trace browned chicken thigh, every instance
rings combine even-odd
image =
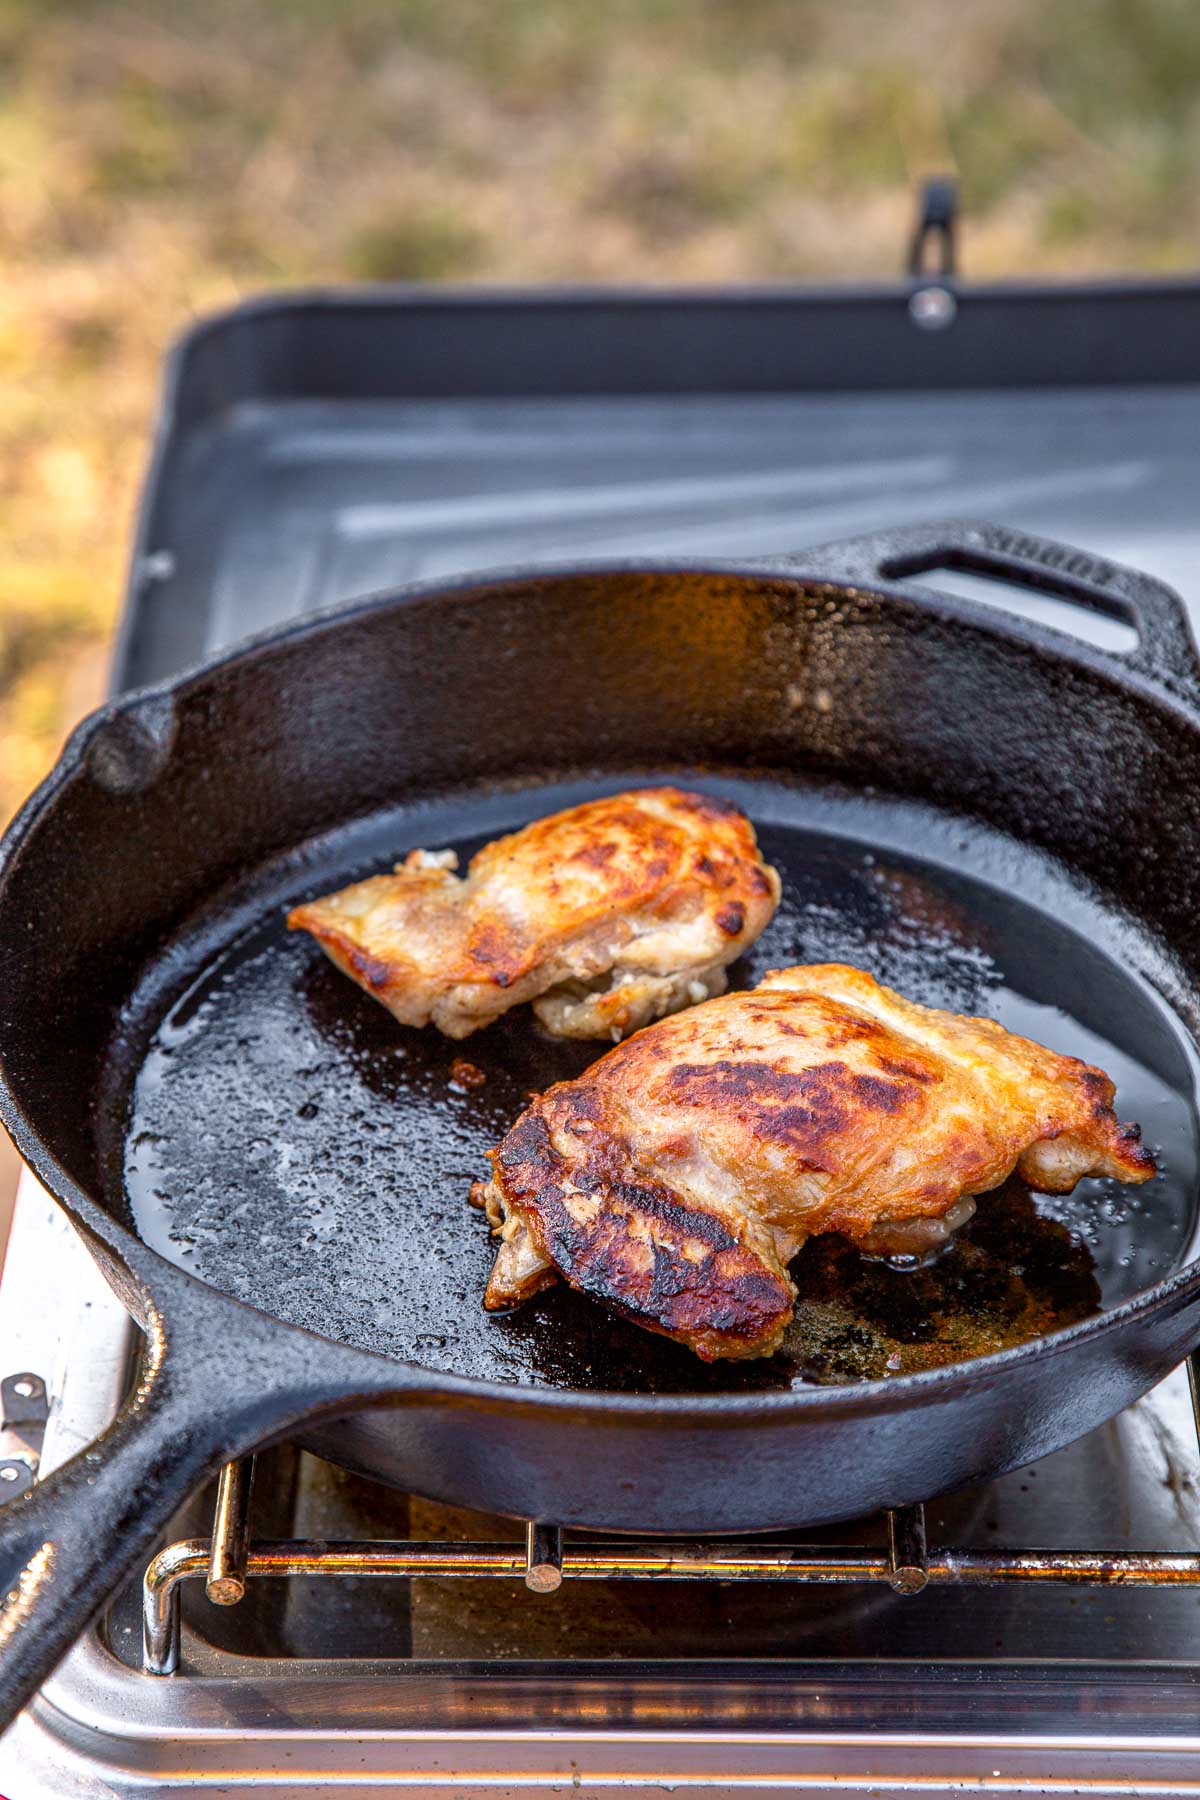
[[[560,1274],[637,1323],[686,1343],[705,1359],[769,1355],[778,1346],[796,1298],[786,1267],[808,1235],[836,1230],[875,1254],[929,1250],[971,1215],[972,1196],[998,1187],[1014,1170],[1037,1191],[1067,1192],[1086,1174],[1142,1183],[1156,1171],[1136,1127],[1117,1124],[1112,1083],[1101,1070],[1006,1032],[998,1023],[915,1005],[852,966],[818,965],[773,972],[754,991],[717,998],[638,1033],[576,1079],[537,1097],[492,1155],[493,1177],[473,1189],[502,1240],[485,1299],[490,1309],[511,1306]]]
[[[414,851],[394,869],[293,909],[287,923],[310,931],[337,965],[409,1026],[432,1023],[451,1038],[464,1038],[516,1005],[530,1000],[541,1023],[556,1036],[615,1040],[650,1020],[724,991],[725,967],[757,939],[779,903],[780,878],[760,857],[753,828],[738,808],[710,796],[663,787],[620,793],[541,819],[480,849],[460,879],[454,852]]]

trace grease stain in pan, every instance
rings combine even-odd
[[[767,968],[799,961],[852,961],[922,1002],[993,1015],[1008,1026],[1105,1067],[1117,1083],[1120,1115],[1139,1119],[1162,1164],[1159,1176],[1140,1190],[1084,1181],[1069,1198],[1032,1197],[1018,1182],[980,1201],[977,1217],[932,1267],[904,1274],[864,1260],[838,1238],[811,1239],[792,1267],[801,1292],[795,1322],[780,1353],[770,1360],[705,1367],[687,1351],[632,1327],[561,1286],[508,1317],[485,1316],[479,1303],[493,1251],[481,1216],[467,1205],[467,1188],[531,1091],[581,1072],[602,1047],[549,1040],[523,1008],[463,1044],[403,1028],[334,969],[305,935],[285,933],[280,899],[264,902],[264,922],[210,961],[155,1030],[131,1096],[124,1160],[125,1187],[141,1235],[175,1262],[264,1310],[332,1337],[439,1369],[500,1381],[627,1391],[758,1391],[892,1375],[998,1349],[1116,1303],[1163,1277],[1186,1256],[1193,1233],[1198,1159],[1189,1062],[1181,1028],[1159,998],[1094,943],[1086,944],[1050,909],[1021,900],[1019,878],[1006,891],[919,861],[919,831],[903,857],[813,826],[803,790],[740,783],[732,795],[767,819],[759,838],[784,877],[784,903],[758,945],[732,972],[734,986],[751,986]],[[565,802],[536,792],[502,797],[460,796],[390,841],[396,857],[417,842],[470,852],[497,831]],[[340,867],[321,869],[330,886],[364,872],[364,837],[348,833]],[[454,1082],[451,1064],[464,1053],[486,1078],[473,1088]]]

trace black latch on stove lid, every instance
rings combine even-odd
[[[925,330],[943,329],[952,323],[957,313],[957,301],[950,285],[957,272],[957,235],[959,204],[957,183],[951,176],[936,176],[926,180],[920,189],[917,218],[909,250],[908,272],[918,284],[909,298],[909,310],[913,323]]]

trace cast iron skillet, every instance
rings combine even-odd
[[[412,1491],[518,1516],[641,1532],[714,1533],[819,1523],[913,1500],[1035,1459],[1118,1412],[1200,1339],[1200,1269],[1189,1260],[1196,1196],[1191,1054],[1200,952],[1192,887],[1200,832],[1198,668],[1178,598],[1148,578],[1003,529],[955,525],[921,528],[759,564],[538,569],[409,590],[307,621],[93,715],[8,832],[0,856],[0,1113],[23,1155],[62,1205],[146,1335],[135,1392],[94,1448],[0,1511],[0,1716],[15,1712],[162,1529],[179,1501],[223,1459],[285,1434]],[[924,1277],[895,1276],[826,1243],[796,1266],[805,1300],[785,1356],[714,1371],[562,1290],[509,1319],[485,1319],[478,1298],[490,1251],[465,1187],[530,1088],[585,1066],[592,1050],[546,1043],[525,1015],[457,1047],[399,1028],[280,923],[284,904],[421,845],[472,844],[572,798],[669,773],[741,800],[784,873],[787,900],[738,982],[776,962],[844,955],[920,997],[992,1012],[1090,1053],[1104,1043],[1168,1170],[1143,1199],[1093,1193],[1070,1233],[1018,1191],[982,1203],[976,1235]],[[1122,658],[994,610],[895,582],[943,565],[993,573],[1128,621],[1139,646]],[[453,1082],[455,1053],[484,1070],[482,1087]]]

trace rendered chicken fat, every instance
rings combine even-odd
[[[1014,1170],[1035,1190],[1067,1193],[1084,1174],[1141,1183],[1156,1171],[1136,1127],[1117,1124],[1112,1083],[1102,1071],[1011,1034],[994,1022],[915,1005],[851,966],[821,965],[773,972],[753,991],[718,998],[639,1032],[584,1073],[535,1099],[492,1155],[493,1176],[472,1190],[501,1238],[484,1304],[493,1309],[514,1305],[560,1275],[636,1322],[688,1345],[705,1359],[767,1355],[778,1347],[796,1297],[786,1266],[809,1235],[836,1230],[876,1255],[890,1248],[919,1254],[969,1217],[971,1197],[999,1186]]]
[[[642,1024],[725,991],[725,967],[757,939],[779,903],[780,878],[759,856],[753,827],[737,808],[710,796],[664,787],[623,792],[544,818],[481,849],[460,879],[454,852],[415,850],[393,870],[294,908],[287,923],[310,932],[339,967],[409,1026],[435,1025],[450,1038],[462,1038],[527,1000],[547,1030],[562,1037],[618,1040]]]

